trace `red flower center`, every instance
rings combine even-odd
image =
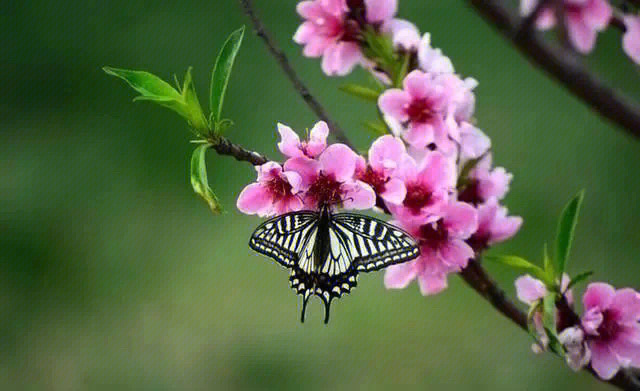
[[[418,100],[413,100],[407,109],[407,113],[410,118],[411,122],[425,123],[430,121],[436,114],[436,112],[433,108],[433,103],[426,99],[420,99]]]
[[[417,184],[407,184],[407,193],[403,205],[410,210],[415,214],[419,214],[422,208],[429,206],[432,202],[432,192],[421,184]]]
[[[272,179],[267,182],[267,187],[276,200],[282,199],[291,195],[292,188],[291,184],[283,178],[278,175]]]
[[[366,170],[358,175],[358,179],[370,185],[374,190],[377,194],[382,194],[385,190],[385,184],[388,182],[389,178],[385,178],[385,176],[381,174],[374,171],[371,166],[367,166]]]
[[[420,227],[420,242],[425,245],[433,249],[437,249],[443,243],[447,241],[449,237],[448,232],[445,227],[443,223],[442,218],[436,222],[431,224],[427,224]]]
[[[602,322],[597,331],[599,335],[597,338],[604,342],[608,342],[614,340],[622,328],[618,321],[618,314],[614,311],[610,310],[606,310],[602,312],[603,318]]]
[[[478,205],[484,201],[479,193],[479,182],[474,179],[470,179],[468,183],[464,188],[459,194],[458,199],[461,201],[469,203],[474,205]]]
[[[312,200],[319,205],[334,205],[342,202],[342,198],[341,183],[335,180],[334,176],[325,175],[322,171],[310,187],[307,193]]]

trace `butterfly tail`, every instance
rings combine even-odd
[[[330,311],[331,299],[327,299],[329,300],[323,300],[323,302],[325,305],[325,313],[324,324],[328,324],[330,316]]]
[[[303,295],[302,307],[301,316],[301,323],[304,323],[306,310],[308,301],[311,295],[311,291],[310,290],[306,290]]]

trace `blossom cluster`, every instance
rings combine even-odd
[[[585,54],[591,52],[595,46],[598,33],[603,31],[611,24],[613,17],[613,8],[608,0],[562,0],[562,8],[558,8],[553,2],[548,2],[539,12],[535,22],[536,27],[542,30],[552,29],[558,22],[557,10],[562,12],[562,22],[566,27],[569,41],[578,52]],[[623,51],[635,62],[640,64],[640,15],[630,14],[622,18],[625,29],[622,41]],[[531,15],[539,4],[540,0],[520,0],[520,11],[523,16]]]
[[[573,293],[567,289],[568,278],[564,277],[562,289],[568,308],[558,308],[556,319],[559,336],[559,342],[563,345],[567,362],[572,369],[578,370],[589,364],[601,379],[611,379],[621,368],[632,367],[640,368],[640,293],[628,288],[615,290],[611,285],[604,283],[593,283],[589,284],[582,298],[584,309],[583,315],[579,318],[565,312],[573,312]],[[543,282],[525,274],[516,281],[518,298],[530,306],[535,306],[548,294]],[[539,336],[540,345],[534,345],[534,350],[545,349],[549,341],[542,324],[540,311],[534,314],[534,322]]]

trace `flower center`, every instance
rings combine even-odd
[[[373,170],[371,166],[367,166],[366,170],[358,175],[358,179],[370,185],[374,190],[377,194],[382,194],[385,190],[385,184],[388,182],[389,178],[385,178],[383,175],[378,173]]]
[[[437,249],[443,243],[447,241],[449,236],[442,219],[441,219],[433,223],[424,225],[420,227],[420,242],[425,245],[433,249]]]
[[[322,171],[310,187],[307,193],[310,198],[319,205],[329,205],[327,206],[338,204],[342,201],[341,183],[336,181],[333,176],[325,175]]]
[[[291,194],[292,186],[284,179],[277,175],[276,177],[267,182],[267,187],[273,196],[278,200],[287,197]]]
[[[417,184],[407,184],[407,193],[403,205],[413,212],[415,214],[419,214],[422,208],[431,204],[432,200],[432,192],[428,189],[426,189],[423,185]]]
[[[616,319],[618,318],[617,313],[611,310],[605,310],[603,313],[603,319],[601,324],[597,330],[599,335],[598,339],[605,342],[614,340],[622,328]]]
[[[461,201],[476,205],[480,204],[483,201],[479,193],[479,183],[476,179],[471,179],[461,192],[460,192],[458,197],[459,201]]]
[[[429,121],[436,115],[436,111],[432,108],[432,103],[426,99],[421,99],[417,100],[413,100],[407,109],[407,113],[410,118],[410,121],[413,122],[424,123]]]

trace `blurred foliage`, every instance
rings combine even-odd
[[[489,306],[452,275],[449,291],[435,297],[423,299],[414,285],[403,291],[384,291],[381,274],[363,276],[356,292],[336,304],[331,325],[323,326],[321,306],[313,301],[305,325],[298,323],[299,302],[288,286],[287,273],[268,260],[252,253],[246,243],[259,219],[238,214],[234,198],[255,175],[253,168],[211,153],[210,182],[227,212],[215,218],[192,191],[188,174],[192,146],[183,119],[153,105],[131,105],[132,91],[102,72],[102,65],[149,70],[166,80],[193,65],[196,90],[206,92],[216,53],[229,33],[246,22],[236,1],[26,1],[7,2],[0,13],[1,47],[0,77],[3,93],[0,98],[0,195],[3,216],[0,226],[0,390],[264,390],[382,389],[396,388],[442,390],[606,390],[587,375],[571,373],[558,358],[530,354],[530,338],[492,311]],[[554,236],[557,217],[567,199],[582,187],[587,190],[568,271],[596,270],[594,279],[639,288],[638,240],[640,143],[611,126],[519,56],[462,1],[401,0],[400,13],[432,33],[433,43],[450,55],[459,72],[479,79],[477,117],[480,125],[493,139],[496,162],[515,174],[507,205],[526,220],[518,237],[495,251],[537,260],[542,244]],[[247,33],[226,94],[225,115],[236,122],[231,139],[277,158],[275,123],[281,121],[303,131],[315,121],[255,36]],[[301,50],[290,39],[299,23],[293,0],[254,2],[313,91],[342,124],[360,148],[366,148],[374,136],[361,125],[376,118],[375,109],[338,91],[345,82],[366,84],[367,76],[360,71],[346,79],[323,78],[318,61],[300,57]],[[640,99],[640,72],[621,52],[618,32],[610,31],[601,36],[589,64],[613,84]],[[515,274],[495,265],[487,265],[512,294]]]

